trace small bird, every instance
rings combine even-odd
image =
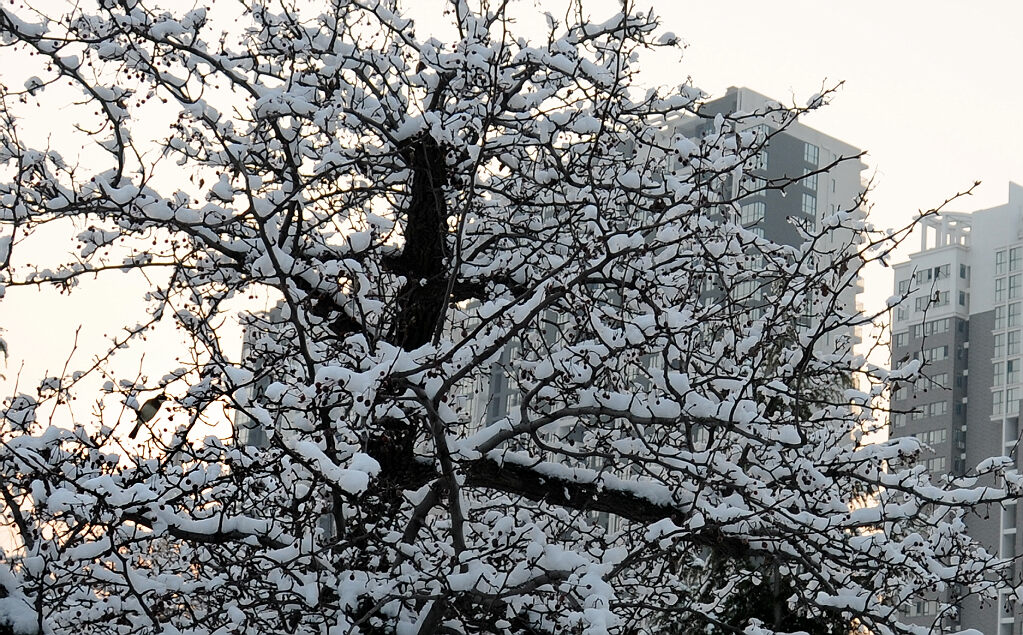
[[[134,439],[143,424],[153,419],[163,404],[168,398],[166,394],[162,393],[146,401],[137,412],[137,423],[129,433],[128,437]]]

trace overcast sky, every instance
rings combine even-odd
[[[673,81],[668,73],[691,76],[695,85],[716,96],[732,85],[744,85],[784,102],[803,102],[823,85],[845,82],[831,105],[805,118],[804,123],[866,150],[867,176],[875,179],[872,214],[876,225],[893,226],[907,222],[918,209],[929,209],[979,179],[982,183],[973,196],[951,206],[954,211],[971,211],[1006,203],[1008,180],[1023,180],[1023,86],[1015,72],[1023,58],[1023,41],[1017,31],[1023,20],[1023,3],[1004,1],[990,2],[861,0],[857,2],[763,1],[733,0],[727,3],[699,2],[658,2],[653,5],[665,24],[688,44],[680,65],[654,64],[649,72]],[[865,302],[876,305],[891,293],[890,269],[867,276]]]
[[[879,218],[905,219],[913,210],[940,202],[957,187],[967,187],[975,178],[985,181],[975,197],[963,205],[980,208],[1004,202],[1008,179],[1023,178],[1023,86],[1013,73],[1023,58],[1023,41],[1016,32],[1023,21],[1023,2],[884,2],[868,0],[851,3],[795,2],[757,2],[739,0],[729,2],[727,11],[715,7],[716,3],[655,3],[666,25],[689,44],[680,67],[704,90],[717,95],[730,85],[745,85],[783,101],[794,95],[802,101],[822,85],[845,81],[843,89],[831,106],[806,118],[806,123],[869,151],[867,161],[878,177],[874,198]]]

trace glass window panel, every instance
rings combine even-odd
[[[815,144],[806,143],[804,147],[804,160],[814,166],[817,166],[819,162],[819,149]]]
[[[817,210],[816,197],[814,194],[806,193],[802,194],[801,210],[804,214],[815,215]]]
[[[765,215],[765,204],[762,200],[742,205],[741,210],[741,223],[744,225],[756,223],[762,221]]]

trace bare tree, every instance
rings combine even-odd
[[[0,617],[14,632],[103,633],[635,632],[658,624],[702,621],[733,632],[770,632],[770,625],[723,624],[730,602],[768,569],[786,577],[790,610],[884,633],[914,631],[897,619],[897,608],[930,592],[994,596],[1007,586],[1012,565],[988,554],[963,532],[963,516],[978,505],[1016,499],[1020,483],[1005,461],[988,461],[967,478],[937,482],[912,461],[921,448],[913,439],[863,444],[886,386],[915,373],[916,365],[890,373],[866,364],[840,336],[873,321],[840,301],[866,263],[885,258],[908,231],[876,232],[855,203],[804,230],[803,246],[775,245],[742,227],[737,211],[763,139],[755,122],[784,127],[804,110],[775,107],[713,118],[713,133],[697,140],[670,133],[668,121],[682,113],[700,117],[700,93],[690,86],[644,91],[635,80],[638,52],[677,41],[660,33],[656,17],[629,7],[601,22],[548,16],[547,37],[535,43],[517,37],[509,3],[453,1],[445,8],[451,39],[426,37],[388,1],[252,4],[235,23],[202,9],[170,14],[130,0],[76,3],[48,18],[28,7],[0,7],[0,43],[33,74],[23,88],[5,87],[0,134],[0,284],[10,287],[51,283],[71,292],[80,280],[130,269],[147,274],[150,321],[128,328],[94,364],[43,380],[36,395],[11,396],[6,405],[0,459],[3,522],[17,538],[0,563]],[[174,321],[191,342],[186,363],[154,385],[113,381],[98,406],[163,388],[188,422],[166,432],[142,416],[144,446],[124,445],[124,428],[101,425],[101,413],[74,409],[73,425],[57,425],[39,406],[75,399],[92,376],[119,373],[115,359],[141,355],[143,338],[160,321]],[[41,105],[71,104],[78,133],[37,149],[27,139]],[[212,435],[205,426],[227,404],[268,438],[261,448]],[[76,252],[51,249],[42,260],[18,256],[48,224],[78,230]],[[475,408],[472,391],[502,372],[515,398],[494,418]],[[222,324],[242,315],[251,347],[244,359],[232,358]],[[248,296],[279,303],[270,313],[244,313]],[[1001,477],[996,488],[975,486],[984,475]]]

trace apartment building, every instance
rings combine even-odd
[[[905,262],[895,266],[895,291],[906,299],[892,311],[892,364],[915,358],[925,361],[924,376],[913,384],[899,387],[892,396],[890,430],[892,436],[915,436],[929,447],[921,460],[934,475],[962,475],[986,457],[1005,455],[1018,459],[1020,405],[1023,389],[1023,187],[1011,183],[1007,204],[967,214],[946,213],[923,220],[919,249]],[[1012,635],[1023,633],[1023,620],[1005,600],[984,606],[969,597],[961,605],[958,621],[938,620],[937,602],[921,601],[907,610],[906,620],[939,629],[974,629],[989,634]],[[1017,505],[1008,505],[970,518],[969,533],[1002,557],[1018,557],[1023,551],[1016,532],[1022,520]]]
[[[724,198],[739,198],[740,216],[743,225],[766,239],[781,245],[800,245],[804,239],[797,229],[799,224],[814,230],[821,218],[832,213],[857,209],[863,189],[861,174],[867,167],[859,158],[860,149],[796,121],[782,127],[769,116],[753,116],[757,112],[766,112],[773,100],[746,87],[729,87],[723,97],[705,103],[698,117],[686,112],[667,117],[662,127],[664,143],[675,135],[697,138],[716,133],[714,115],[740,113],[739,129],[755,128],[767,139],[744,183],[730,183],[731,191],[724,193]],[[463,412],[468,412],[472,420],[485,424],[503,417],[519,404],[518,392],[510,378],[510,368],[516,354],[515,344],[508,347],[494,365],[489,377],[463,392]],[[838,254],[858,243],[858,238],[843,229],[828,233],[821,243],[822,251]],[[858,332],[851,330],[831,334],[821,345],[851,347],[860,342]],[[857,296],[862,290],[861,281],[843,292],[841,302],[846,311],[858,309]]]
[[[701,109],[701,117],[683,116],[669,118],[665,126],[665,134],[681,134],[691,138],[716,134],[714,118],[718,113],[734,116],[738,130],[755,129],[766,141],[741,183],[733,183],[725,198],[739,198],[740,222],[755,233],[779,245],[799,246],[804,240],[797,227],[815,231],[823,217],[839,212],[857,209],[864,188],[861,175],[866,166],[860,159],[861,149],[796,121],[781,127],[773,115],[756,116],[777,109],[777,102],[746,87],[730,87],[723,97],[709,102]],[[818,244],[822,252],[840,256],[860,241],[845,228],[829,231]],[[858,307],[856,297],[863,290],[859,280],[856,285],[844,290],[841,303],[847,311]],[[834,346],[836,337],[847,338],[844,346],[853,346],[859,342],[858,334],[851,329],[848,333],[834,333],[822,344],[826,347]]]

